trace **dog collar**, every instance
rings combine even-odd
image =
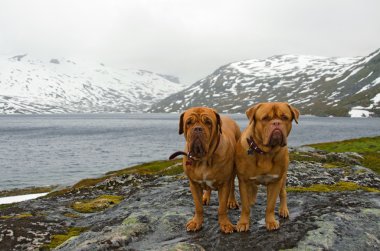
[[[255,152],[259,154],[264,154],[265,152],[259,148],[257,144],[255,142],[252,136],[249,136],[251,137],[246,139],[249,146],[248,151],[247,149],[247,154],[249,155],[253,155],[254,153]]]

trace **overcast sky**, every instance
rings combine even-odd
[[[364,56],[380,47],[380,0],[374,0],[292,0],[263,1],[245,0],[119,0],[59,0],[0,0],[0,54],[14,55],[22,53],[27,53],[38,56],[82,58],[104,63],[111,66],[149,70],[178,76],[184,82],[191,83],[209,74],[220,66],[230,62],[254,58],[263,58],[277,54],[302,54],[328,56]]]

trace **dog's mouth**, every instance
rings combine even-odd
[[[287,145],[285,137],[280,129],[274,129],[271,134],[270,137],[269,143],[268,145],[273,147],[276,146],[280,146],[282,147]]]
[[[206,151],[201,139],[198,137],[192,141],[192,142],[190,146],[190,152],[191,156],[198,158],[201,158],[206,155]]]

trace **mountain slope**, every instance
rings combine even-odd
[[[26,55],[19,55],[12,57],[0,57],[0,114],[25,113],[64,113],[73,112],[77,113],[86,112],[136,112],[143,111],[159,100],[182,89],[183,85],[178,83],[178,78],[142,70],[116,69],[99,64],[78,62],[61,58],[57,59],[47,59],[43,60],[32,58]]]
[[[259,102],[274,101],[286,101],[296,106],[304,114],[312,114],[322,116],[332,115],[337,116],[349,116],[351,110],[362,112],[366,115],[380,116],[379,105],[376,96],[379,92],[380,74],[380,50],[378,50],[366,57],[342,58],[328,58],[324,57],[287,55],[275,56],[261,60],[249,60],[232,63],[221,67],[205,78],[198,81],[189,87],[160,101],[151,108],[150,112],[176,112],[184,110],[192,106],[211,106],[222,112],[232,113],[245,111],[247,107]],[[352,115],[359,115],[354,111]]]

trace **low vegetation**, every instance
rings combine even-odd
[[[359,185],[353,182],[344,182],[342,181],[332,185],[320,184],[314,184],[308,187],[288,187],[285,189],[289,192],[335,192],[350,191],[361,190],[371,192],[380,192],[380,190],[373,188],[362,186]]]
[[[111,195],[102,195],[94,199],[88,200],[78,201],[74,202],[71,206],[71,208],[78,212],[83,213],[91,213],[105,210],[106,209],[114,206],[118,204],[123,200],[123,196]]]
[[[358,159],[362,165],[374,171],[380,175],[380,136],[376,137],[367,137],[363,138],[346,140],[337,142],[322,143],[314,144],[310,145],[310,146],[320,150],[323,150],[329,152],[356,152],[360,154],[364,159]]]
[[[51,241],[50,243],[43,246],[42,250],[48,250],[53,249],[57,247],[72,237],[77,236],[83,232],[86,231],[86,228],[78,227],[67,228],[67,232],[60,234],[56,234],[51,236]]]

